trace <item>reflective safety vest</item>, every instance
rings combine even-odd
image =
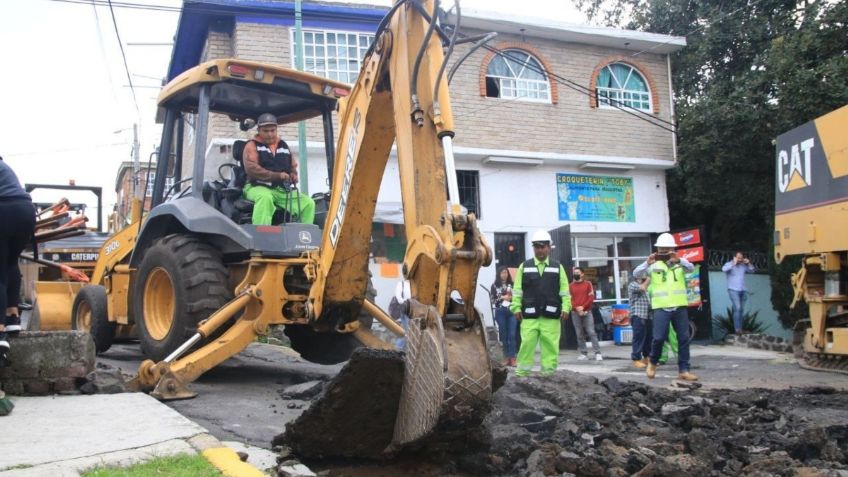
[[[654,309],[671,308],[688,306],[686,278],[685,277],[685,270],[678,264],[669,268],[665,262],[661,261],[657,261],[649,267],[651,281],[650,286],[651,308]]]
[[[269,171],[291,173],[292,171],[292,157],[288,145],[280,139],[277,145],[275,154],[272,154],[272,150],[267,145],[255,140],[251,140],[256,147],[259,158],[258,162],[261,167]],[[283,181],[277,181],[271,182],[256,180],[251,180],[252,184],[268,185],[271,186],[283,185]]]
[[[532,258],[523,263],[521,311],[523,318],[552,318],[559,319],[562,308],[562,299],[559,295],[560,281],[560,262],[549,258],[549,263],[540,275],[534,260]]]

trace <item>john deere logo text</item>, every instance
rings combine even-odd
[[[812,185],[811,155],[815,144],[814,138],[809,138],[799,143],[793,144],[787,149],[782,149],[778,151],[778,161],[777,161],[779,188],[780,192],[784,192],[796,190],[808,186]]]
[[[335,248],[340,233],[351,185],[352,175],[352,171],[354,163],[354,155],[356,151],[356,143],[358,135],[358,129],[360,124],[361,114],[358,108],[354,114],[353,126],[348,137],[348,144],[344,166],[344,176],[341,191],[341,196],[329,234],[331,245]]]

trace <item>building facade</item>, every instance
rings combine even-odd
[[[456,127],[455,156],[462,204],[478,216],[480,228],[495,250],[496,264],[481,271],[479,282],[486,287],[494,281],[496,265],[515,267],[531,253],[529,237],[535,229],[570,231],[555,247],[585,269],[596,285],[598,302],[603,305],[626,302],[626,287],[632,270],[650,253],[652,236],[669,228],[665,170],[676,164],[669,54],[685,46],[683,38],[639,32],[567,24],[553,20],[464,11],[460,32],[469,36],[497,32],[487,48],[477,49],[457,68],[449,86]],[[237,57],[294,67],[294,14],[291,2],[244,2],[220,0],[185,3],[178,29],[168,79],[201,62],[217,58]],[[318,2],[303,2],[304,70],[352,84],[385,8]],[[372,268],[379,293],[378,303],[386,307],[398,275],[404,248],[397,163],[393,157],[385,170],[374,228]],[[221,117],[211,119],[207,143],[208,171],[217,170],[217,164],[229,161],[231,141],[246,137],[231,120]],[[307,122],[307,182],[300,185],[311,193],[326,190],[327,174],[319,121]],[[280,133],[296,151],[296,127],[286,125]],[[450,66],[469,51],[471,43],[457,45]],[[185,134],[186,151],[194,147],[190,117]],[[480,293],[476,303],[481,310],[489,310],[487,294]],[[191,171],[189,152],[182,171]]]

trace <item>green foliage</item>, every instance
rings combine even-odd
[[[687,47],[671,55],[678,133],[678,166],[668,172],[668,191],[672,228],[704,224],[712,247],[727,249],[739,248],[767,250],[773,226],[775,167],[773,140],[780,134],[848,103],[848,2],[821,0],[742,0],[735,2],[718,0],[573,0],[595,23],[687,37]]]
[[[200,455],[184,455],[160,458],[125,468],[117,467],[100,467],[84,472],[82,477],[150,477],[173,476],[214,477],[224,475]]]
[[[798,303],[794,309],[789,309],[794,297],[794,290],[791,283],[791,275],[800,269],[802,256],[794,256],[784,259],[779,265],[772,259],[769,264],[769,268],[771,287],[771,299],[774,309],[777,311],[779,320],[783,327],[791,330],[797,320],[807,318],[809,315],[808,305],[804,302]]]
[[[747,312],[743,314],[743,320],[742,329],[747,332],[759,334],[763,333],[770,327],[760,321],[758,317],[758,311],[751,312]],[[735,334],[735,325],[733,321],[732,308],[728,307],[725,315],[713,315],[713,327],[726,334]]]

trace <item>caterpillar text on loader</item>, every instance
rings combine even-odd
[[[441,41],[448,38],[436,25],[438,1],[398,0],[383,19],[353,89],[327,79],[280,67],[240,60],[217,60],[204,63],[181,74],[164,87],[158,99],[164,125],[153,193],[153,209],[142,218],[136,206],[132,225],[106,240],[90,285],[80,292],[74,309],[86,312],[99,351],[107,349],[116,324],[136,326],[146,360],[139,369],[137,384],[162,400],[192,397],[185,385],[243,349],[272,325],[284,325],[293,347],[306,359],[322,363],[344,362],[359,345],[391,348],[362,327],[357,317],[362,307],[392,330],[404,333],[384,311],[365,300],[370,234],[379,188],[393,143],[396,147],[408,245],[402,268],[411,285],[409,340],[399,381],[403,386],[391,441],[400,446],[430,434],[440,420],[449,420],[456,426],[481,421],[492,395],[492,373],[481,316],[473,306],[479,268],[491,263],[491,250],[476,226],[476,218],[461,209],[452,152],[453,122]],[[331,192],[324,196],[326,214],[317,214],[318,225],[293,223],[270,226],[250,225],[250,203],[243,199],[237,179],[206,180],[205,149],[210,112],[225,115],[247,127],[249,119],[270,111],[281,124],[322,116]],[[175,157],[174,176],[182,177],[184,115],[196,114],[192,170],[165,193],[170,156]],[[340,138],[334,155],[332,113],[338,106]],[[234,178],[241,176],[239,143],[234,146]],[[450,300],[455,291],[463,302]]]
[[[774,239],[776,259],[778,263],[788,255],[803,255],[802,268],[791,277],[795,293],[792,308],[802,299],[809,305],[810,318],[795,325],[803,331],[803,345],[804,355],[800,365],[806,368],[848,373],[848,256],[848,236],[845,232],[848,219],[848,105],[836,110],[777,137],[777,152],[776,209]]]

